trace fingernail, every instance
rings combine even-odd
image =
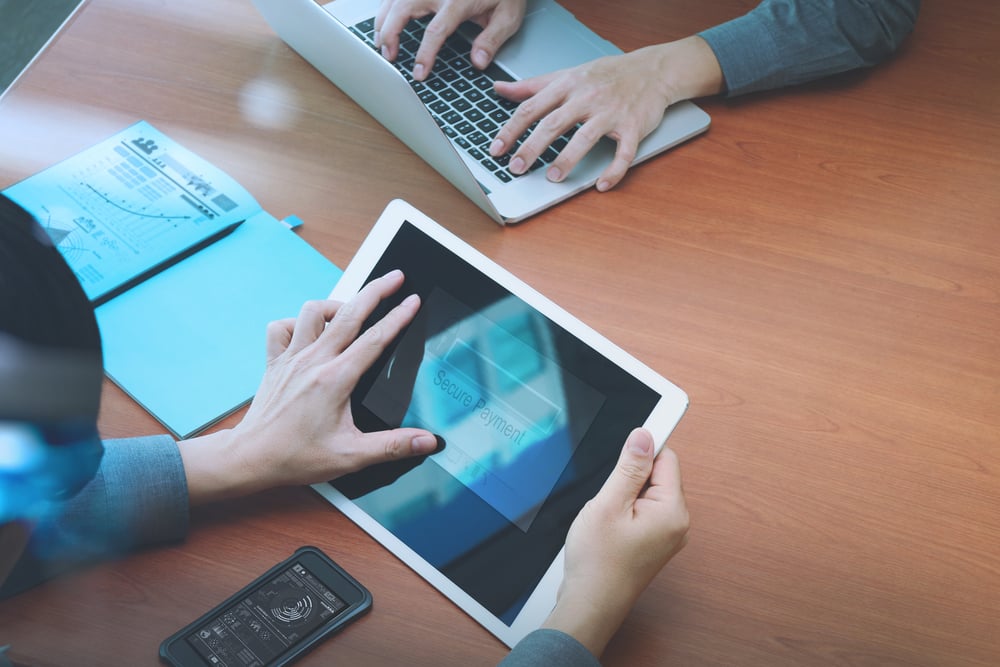
[[[512,173],[519,174],[523,172],[525,168],[525,163],[523,159],[519,157],[516,157],[510,162],[509,169]]]
[[[380,51],[381,51],[381,55],[387,60],[389,60],[389,51],[387,46],[383,45],[382,44]]]
[[[490,58],[488,53],[484,50],[478,49],[474,54],[473,58],[475,63],[478,67],[483,68],[488,64]]]
[[[414,79],[418,80],[422,80],[424,76],[424,69],[425,69],[423,65],[418,63],[414,67],[413,71],[413,75]]]
[[[384,277],[389,278],[389,277],[396,278],[402,276],[402,271],[399,269],[394,269],[386,273]]]
[[[437,440],[434,436],[428,435],[421,435],[413,438],[411,442],[411,448],[415,454],[424,454],[432,452],[437,448]]]
[[[547,172],[547,178],[552,181],[559,182],[562,178],[562,174],[560,170],[555,167],[551,167]]]
[[[504,143],[499,139],[494,139],[489,148],[489,152],[494,156],[498,155],[502,153],[504,147]]]
[[[629,436],[628,445],[631,451],[637,454],[644,456],[648,455],[652,444],[651,440],[647,435],[640,433]]]
[[[420,302],[420,297],[416,294],[411,294],[402,301],[401,305],[408,307],[415,305]]]
[[[381,36],[380,31],[375,31],[373,35],[373,39],[374,43],[377,47],[381,47],[382,46],[381,41]]]
[[[597,182],[596,187],[598,191],[603,192],[607,191],[611,186],[610,182],[606,180],[601,180]]]

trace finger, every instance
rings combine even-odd
[[[655,458],[649,480],[649,486],[646,493],[647,496],[672,497],[680,496],[683,501],[683,487],[679,462],[676,452],[664,446]]]
[[[604,133],[599,128],[597,121],[591,120],[586,122],[575,131],[572,138],[546,172],[547,178],[555,182],[562,181],[593,147],[600,140]]]
[[[494,88],[496,92],[505,98],[518,103],[534,95],[551,82],[553,75],[549,74],[516,81],[502,81],[498,80],[494,82]]]
[[[518,140],[536,120],[549,111],[544,104],[544,100],[537,97],[544,90],[552,80],[551,75],[545,75],[510,84],[495,83],[495,89],[497,93],[512,101],[519,102],[519,106],[512,116],[497,133],[489,149],[490,154],[496,156],[509,152],[516,144]]]
[[[290,339],[287,348],[290,352],[294,353],[314,343],[324,331],[328,322],[335,318],[339,306],[337,302],[325,300],[312,300],[304,303],[294,323]]]
[[[509,168],[512,174],[521,174],[528,170],[547,148],[558,138],[573,128],[577,122],[575,116],[568,113],[564,107],[553,111],[542,119],[530,134],[517,149],[510,162]],[[574,166],[576,162],[564,160],[566,171],[561,174],[557,171],[553,173],[559,178],[548,177],[552,180],[560,180]],[[570,147],[567,143],[563,151]]]
[[[291,340],[295,322],[293,317],[269,322],[266,329],[266,359],[269,363],[285,352]]]
[[[606,503],[613,508],[629,508],[633,505],[649,480],[653,465],[654,444],[650,433],[643,428],[636,428],[630,434],[627,439],[614,469],[595,498],[600,503]]]
[[[642,137],[639,132],[631,128],[613,131],[607,135],[617,142],[615,154],[612,161],[597,179],[596,190],[603,192],[612,188],[622,179],[636,158],[638,145]]]
[[[431,73],[438,53],[445,41],[459,26],[468,17],[459,13],[453,5],[446,5],[431,19],[425,30],[415,58],[412,75],[415,80],[422,81]]]
[[[342,382],[353,387],[398,335],[412,320],[421,305],[418,295],[411,295],[394,308],[384,317],[366,330],[338,357],[338,376]]]
[[[402,271],[394,270],[368,283],[352,298],[339,308],[336,315],[323,333],[324,343],[330,346],[332,354],[338,354],[345,350],[357,337],[364,322],[376,308],[381,300],[396,292],[403,283]]]
[[[376,45],[387,60],[393,61],[398,57],[399,35],[411,19],[425,16],[429,10],[414,3],[404,2],[396,2],[386,9],[386,14],[381,24],[376,16],[375,32]]]
[[[410,428],[400,428],[391,430],[361,434],[361,451],[358,458],[358,469],[379,463],[402,459],[414,456],[427,455],[434,453],[438,447],[438,440],[433,434],[426,430]]]
[[[523,20],[524,10],[524,3],[501,3],[493,11],[488,20],[481,24],[483,29],[473,42],[471,47],[470,58],[476,68],[485,69],[492,61],[500,47],[518,30]]]
[[[636,139],[630,138],[628,139],[619,139],[614,157],[611,163],[600,175],[596,184],[596,189],[601,192],[605,192],[619,183],[635,159],[638,143]]]
[[[381,46],[380,37],[380,33],[386,17],[388,13],[394,4],[394,0],[381,0],[375,16],[374,27],[374,34],[373,39],[377,47]]]

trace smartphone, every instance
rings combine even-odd
[[[160,660],[176,667],[239,667],[260,666],[273,667],[290,664],[323,640],[370,610],[372,603],[371,593],[318,548],[306,545],[300,548],[288,559],[276,565],[237,593],[162,642],[160,649]]]

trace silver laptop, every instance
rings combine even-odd
[[[550,182],[545,176],[545,162],[556,157],[559,141],[524,175],[514,176],[506,169],[506,158],[491,160],[487,147],[514,105],[496,95],[489,80],[497,77],[515,81],[575,65],[622,51],[595,34],[553,0],[529,0],[522,28],[498,53],[493,66],[484,73],[466,65],[474,27],[466,24],[445,46],[431,74],[421,83],[411,78],[412,58],[402,49],[396,63],[387,62],[375,49],[370,37],[379,0],[337,0],[322,7],[313,0],[252,0],[275,33],[500,224],[518,222],[593,185],[614,156],[615,143],[603,138],[561,183]],[[670,106],[658,128],[640,143],[636,164],[708,129],[709,115],[689,101]],[[411,22],[400,43],[418,44],[426,20]],[[471,90],[472,98],[456,105],[457,95]],[[451,90],[459,79],[464,90]],[[559,48],[551,48],[554,40],[559,40]],[[471,119],[464,116],[471,109]]]

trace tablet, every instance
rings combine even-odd
[[[406,426],[425,428],[444,439],[444,448],[431,456],[377,465],[313,488],[508,646],[540,626],[553,606],[562,574],[562,549],[570,524],[584,504],[596,494],[613,468],[629,431],[640,424],[651,431],[659,447],[673,430],[688,405],[687,394],[405,202],[390,202],[337,284],[330,298],[347,301],[370,281],[396,268],[405,274],[404,286],[374,312],[365,327],[377,321],[409,294],[417,293],[423,302],[415,318],[365,374],[351,397],[357,427],[369,431]]]

